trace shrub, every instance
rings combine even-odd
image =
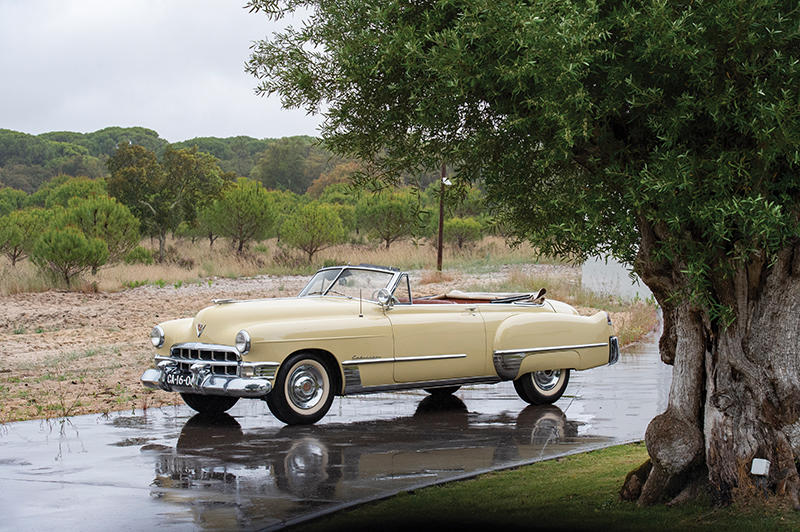
[[[281,227],[281,233],[283,241],[288,246],[301,250],[307,254],[308,262],[311,263],[314,254],[321,250],[344,241],[345,237],[344,227],[333,206],[316,202],[310,202],[294,211],[284,222]]]
[[[154,260],[153,253],[149,250],[141,246],[138,246],[133,249],[125,256],[124,261],[127,264],[141,264],[150,265],[154,264]]]
[[[200,214],[200,223],[206,232],[214,233],[231,239],[239,254],[243,253],[245,247],[251,240],[260,240],[268,236],[273,227],[276,216],[276,208],[273,199],[260,182],[240,178],[236,183],[222,191],[221,197],[202,210]]]
[[[445,220],[443,230],[443,238],[445,242],[452,243],[456,245],[461,250],[465,244],[470,244],[479,240],[482,236],[482,226],[480,222],[474,218],[470,217],[468,218],[453,218]]]
[[[29,255],[32,247],[37,238],[47,226],[52,216],[52,211],[36,208],[31,208],[22,210],[15,210],[4,216],[0,216],[0,252],[7,256],[13,267]]]
[[[111,263],[121,261],[139,243],[139,222],[126,206],[107,196],[94,196],[87,198],[73,198],[69,200],[67,209],[61,215],[56,216],[55,225],[61,227],[71,225],[79,229],[89,238],[99,238],[106,243],[108,251],[107,262]],[[95,267],[92,273],[96,273]]]
[[[73,279],[90,268],[95,268],[105,263],[108,257],[108,248],[104,241],[98,238],[88,237],[82,232],[76,228],[70,226],[62,228],[56,228],[46,231],[36,242],[31,253],[31,258],[36,265],[63,280],[69,288]]]

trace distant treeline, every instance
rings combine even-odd
[[[243,136],[225,138],[201,137],[171,144],[152,130],[140,127],[110,127],[90,133],[64,132],[51,132],[35,135],[0,128],[0,187],[6,186],[32,193],[48,180],[58,175],[83,176],[94,178],[108,176],[107,161],[121,144],[141,145],[161,157],[168,145],[176,149],[197,147],[198,152],[208,153],[217,159],[219,167],[224,171],[259,181],[267,188],[304,194],[321,175],[342,173],[338,166],[353,164],[334,156],[320,146],[314,137],[298,136],[273,139],[259,139]],[[436,177],[433,172],[430,176],[422,176],[421,184],[426,185]]]

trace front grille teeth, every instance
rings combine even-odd
[[[171,358],[177,360],[179,368],[183,371],[188,371],[192,364],[199,362],[210,362],[211,371],[213,375],[234,376],[238,375],[238,366],[241,357],[234,349],[221,346],[202,344],[179,344],[172,347],[170,351]],[[220,362],[225,363],[222,365],[215,365],[214,362]]]

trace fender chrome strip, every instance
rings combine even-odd
[[[467,354],[446,354],[444,355],[420,356],[413,356],[393,358],[381,358],[359,359],[350,360],[341,362],[343,366],[353,365],[370,364],[382,363],[403,362],[431,361],[440,360],[466,358]]]
[[[603,342],[603,343],[568,345],[546,347],[528,348],[505,350],[498,350],[494,351],[495,355],[526,354],[545,352],[567,350],[585,349],[590,348],[604,347],[608,346],[608,342]]]

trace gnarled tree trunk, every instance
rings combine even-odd
[[[756,480],[750,473],[753,458],[764,458],[772,463],[764,487],[779,496],[788,496],[797,509],[800,477],[794,461],[800,454],[800,265],[800,248],[784,250],[773,264],[758,259],[726,276],[721,274],[713,281],[715,297],[734,311],[735,321],[727,326],[711,320],[708,312],[694,306],[679,294],[685,293],[686,284],[679,265],[656,264],[648,255],[656,232],[644,230],[636,267],[645,282],[663,307],[664,329],[660,343],[661,359],[673,367],[673,377],[667,410],[653,419],[647,429],[645,439],[652,467],[643,467],[629,474],[622,491],[623,497],[637,500],[641,505],[688,500],[700,486],[706,486],[717,504],[729,504],[740,494],[752,493]]]

